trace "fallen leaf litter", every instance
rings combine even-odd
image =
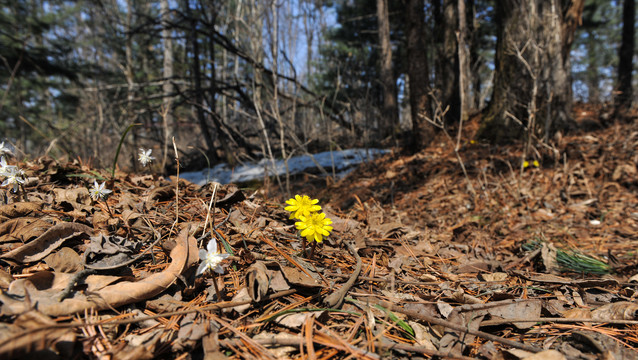
[[[549,149],[537,149],[540,167],[527,167],[519,174],[516,147],[491,148],[474,142],[460,151],[477,195],[473,198],[453,152],[438,145],[412,156],[389,155],[358,170],[324,190],[307,180],[299,191],[320,198],[335,230],[308,260],[281,197],[264,198],[264,191],[246,192],[233,185],[193,185],[173,177],[170,182],[159,177],[119,174],[107,186],[113,190],[107,206],[91,205],[83,180],[65,175],[88,173],[90,169],[76,162],[63,164],[44,158],[24,164],[28,176],[38,176],[41,182],[27,187],[29,202],[11,202],[0,207],[1,292],[0,354],[14,359],[39,349],[65,356],[99,357],[117,353],[119,358],[183,358],[194,352],[206,356],[274,358],[408,358],[415,354],[456,358],[524,357],[550,349],[568,358],[608,352],[617,358],[635,357],[638,327],[635,282],[630,281],[638,262],[634,250],[638,232],[638,182],[636,178],[638,131],[626,124],[583,136],[567,136],[557,145],[558,157]],[[197,277],[198,253],[214,237],[230,256],[223,264],[224,275]],[[573,251],[609,266],[603,273],[575,271],[557,262],[557,251]]]

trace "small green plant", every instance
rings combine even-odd
[[[607,274],[611,271],[611,267],[607,264],[599,260],[575,250],[566,250],[568,251],[557,249],[556,260],[559,266],[562,271],[570,271],[585,274],[595,274],[602,275]]]
[[[607,264],[591,256],[585,254],[577,250],[570,250],[556,249],[556,253],[555,257],[558,270],[565,272],[574,272],[584,274],[597,274],[601,275],[611,273],[611,267]],[[543,246],[541,240],[533,240],[522,245],[522,249],[525,251],[533,251]]]
[[[115,177],[115,171],[120,152],[124,139],[128,132],[135,126],[140,125],[135,123],[130,125],[129,125],[124,132],[121,137],[116,152],[113,163],[113,166],[111,172],[111,178],[114,179]]]

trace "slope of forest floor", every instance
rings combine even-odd
[[[293,183],[294,192],[319,199],[335,230],[310,256],[303,249],[294,224],[283,204],[287,197],[274,191],[272,183],[254,191],[231,185],[199,185],[151,175],[118,174],[106,184],[113,192],[107,201],[92,201],[86,188],[99,171],[75,162],[61,164],[45,157],[22,165],[27,173],[27,201],[7,192],[8,205],[0,206],[0,305],[0,353],[4,359],[43,356],[50,358],[177,359],[269,358],[322,359],[408,359],[433,357],[502,359],[545,358],[560,359],[637,358],[638,335],[636,278],[638,229],[638,129],[635,124],[619,124],[557,138],[555,147],[538,146],[526,152],[521,145],[496,147],[464,139],[458,154],[442,134],[430,148],[413,155],[391,154],[370,162],[339,181],[306,176]],[[211,239],[211,232],[230,257],[222,263],[224,274],[196,276],[200,252]],[[467,126],[469,140],[476,124]]]

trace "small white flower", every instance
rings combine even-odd
[[[2,175],[7,177],[1,185],[2,186],[12,185],[13,187],[12,191],[15,193],[18,191],[20,185],[25,183],[24,177],[25,177],[24,171],[15,166],[5,166],[7,172],[3,172]]]
[[[104,188],[105,184],[105,182],[101,183],[103,184],[98,184],[97,180],[94,180],[93,188],[90,189],[89,192],[92,199],[97,201],[99,199],[106,199],[106,198],[112,191]]]
[[[9,175],[13,170],[11,169],[16,168],[16,167],[8,164],[4,156],[0,157],[0,176],[9,176]]]
[[[5,145],[4,141],[0,143],[0,155],[7,154],[8,154],[12,155],[12,151],[6,146]]]
[[[217,273],[223,274],[224,270],[219,264],[231,255],[226,253],[222,254],[217,252],[217,240],[213,237],[209,242],[206,250],[202,249],[199,250],[199,256],[202,261],[197,270],[197,275],[201,275],[208,269]]]
[[[151,156],[152,149],[145,150],[144,148],[140,148],[139,158],[138,159],[143,166],[145,167],[154,160],[155,160],[155,157]]]

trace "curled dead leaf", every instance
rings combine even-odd
[[[19,217],[21,218],[10,219],[0,224],[0,250],[9,251],[16,249],[23,244],[31,241],[41,235],[54,224],[46,220],[38,218],[28,217]]]
[[[259,261],[249,267],[246,271],[245,277],[247,286],[248,293],[251,299],[256,302],[260,302],[267,294],[269,288],[269,284],[270,280],[269,271],[263,262]]]
[[[50,228],[40,236],[34,240],[16,249],[4,254],[0,255],[1,258],[23,263],[38,261],[44,258],[60,246],[67,240],[84,236],[88,236],[94,232],[93,228],[77,223],[60,223]]]
[[[67,298],[60,302],[51,293],[59,293],[59,290],[37,288],[34,284],[28,281],[22,286],[25,292],[24,297],[11,293],[11,287],[9,293],[0,293],[0,300],[2,304],[0,308],[0,313],[6,315],[13,315],[21,313],[28,309],[32,304],[42,313],[52,316],[59,316],[71,314],[91,308],[98,310],[114,308],[148,299],[161,293],[167,288],[187,269],[196,264],[198,251],[195,237],[188,236],[188,228],[184,228],[178,236],[175,247],[171,252],[171,263],[166,269],[138,281],[124,281],[106,286],[98,291],[82,293],[75,293],[73,297]],[[29,296],[31,304],[26,303],[24,299]]]

